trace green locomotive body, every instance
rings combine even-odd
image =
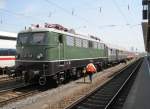
[[[108,61],[108,53],[107,46],[99,41],[88,36],[88,37],[58,30],[51,28],[38,28],[34,29],[31,29],[23,31],[18,34],[17,43],[16,47],[17,51],[16,64],[17,72],[23,74],[26,82],[37,81],[38,81],[40,85],[45,85],[48,81],[50,78],[56,80],[56,82],[60,83],[70,78],[74,77],[78,77],[82,76],[82,72],[86,65],[91,61],[97,66],[98,70],[106,65]]]

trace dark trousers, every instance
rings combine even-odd
[[[88,73],[89,77],[89,79],[92,83],[92,79],[93,73]]]

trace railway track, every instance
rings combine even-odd
[[[130,89],[138,71],[143,60],[144,59],[139,59],[139,60],[135,62],[131,65],[129,66],[125,69],[113,77],[114,78],[101,87],[97,87],[97,88],[86,95],[87,96],[82,97],[64,109],[121,109]]]
[[[30,96],[41,92],[42,91],[39,91],[37,87],[34,86],[34,88],[32,85],[28,85],[22,84],[21,86],[21,84],[17,86],[6,90],[1,90],[0,93],[0,107],[2,107],[2,106],[12,102],[14,102],[18,100],[23,99]]]
[[[0,82],[0,92],[3,92],[5,90],[9,90],[10,88],[10,90],[20,86],[23,86],[24,84],[23,80],[19,79],[7,79],[9,80],[1,81]]]
[[[7,82],[11,81],[20,80],[18,79],[6,76],[0,76],[0,85]]]
[[[0,93],[0,107],[1,107],[9,103],[14,102],[18,100],[23,99],[25,98],[39,93],[43,91],[38,89],[40,88],[35,87],[22,84],[22,86],[20,83],[20,85],[10,88],[9,88],[5,90],[1,90]],[[115,75],[110,75],[113,76]]]

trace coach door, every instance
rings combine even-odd
[[[119,54],[119,50],[116,50],[116,60],[120,59],[119,58],[118,55]]]
[[[60,60],[64,60],[64,38],[62,34],[59,34],[58,39],[58,44],[59,42],[58,47],[58,54],[60,62],[62,61]]]

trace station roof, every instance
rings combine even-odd
[[[17,33],[10,32],[0,31],[0,39],[7,40],[16,40],[17,36]]]

